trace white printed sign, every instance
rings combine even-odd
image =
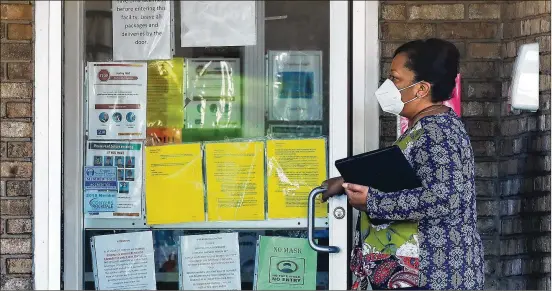
[[[255,1],[180,1],[181,13],[181,47],[205,47],[228,46],[243,46],[256,44],[256,14]]]
[[[91,245],[92,261],[96,290],[156,290],[156,280],[154,264],[154,255],[152,231],[146,231],[142,232],[126,233],[96,236],[91,239]]]
[[[113,0],[113,60],[142,60],[169,59],[172,57],[171,46],[171,4],[169,0],[143,1],[129,1]]]
[[[88,69],[89,74],[88,81],[88,122],[89,136],[90,140],[107,139],[146,139],[146,114],[147,92],[147,63],[102,63],[88,62]]]
[[[180,236],[180,253],[179,262],[181,290],[241,290],[240,257],[238,233],[221,233],[217,234]]]

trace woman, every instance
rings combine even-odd
[[[476,228],[476,206],[473,152],[468,135],[460,119],[442,102],[451,98],[459,65],[459,52],[452,43],[438,39],[411,41],[398,48],[394,55],[388,78],[375,93],[383,111],[409,118],[409,128],[396,142],[424,185],[416,189],[387,193],[366,186],[349,184],[340,177],[326,181],[327,189],[323,199],[346,192],[350,204],[362,213],[358,224],[351,264],[351,268],[357,279],[352,289],[366,289],[368,281],[374,289],[427,289],[438,290],[445,289],[468,290],[482,289],[484,285],[484,263],[482,243]]]

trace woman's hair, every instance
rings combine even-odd
[[[401,53],[405,53],[408,59],[405,66],[415,73],[414,81],[425,81],[432,84],[432,102],[438,102],[450,100],[452,91],[455,86],[455,79],[458,73],[460,53],[454,44],[444,40],[433,38],[432,39],[411,41],[400,46],[394,53],[394,57]]]

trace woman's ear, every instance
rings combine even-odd
[[[419,88],[417,93],[416,93],[419,98],[422,98],[430,96],[431,85],[430,83],[425,81],[421,81],[419,84]]]

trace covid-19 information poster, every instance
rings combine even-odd
[[[142,213],[142,199],[143,201],[142,189],[143,145],[139,142],[96,142],[92,141],[87,143],[86,160],[86,166],[101,167],[112,167],[116,168],[117,178],[117,189],[113,192],[117,195],[110,201],[116,201],[116,204],[111,211],[93,211],[94,207],[84,207],[91,210],[86,213],[87,218],[139,218]],[[110,197],[103,197],[104,199]]]
[[[112,140],[145,139],[146,133],[147,76],[147,63],[100,63],[90,62],[88,66],[88,132],[90,140]]]

